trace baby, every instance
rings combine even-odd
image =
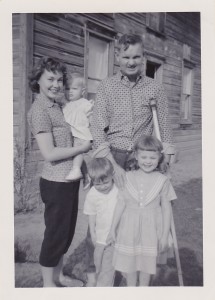
[[[83,98],[85,91],[85,81],[82,75],[78,73],[71,73],[68,77],[66,96],[68,101],[63,108],[63,112],[66,122],[70,124],[72,134],[74,138],[74,146],[84,145],[83,143],[91,144],[92,136],[89,128],[90,126],[90,122],[89,117],[92,110],[93,105],[92,101],[88,101],[87,99]],[[73,160],[73,165],[72,169],[68,175],[67,174],[66,180],[70,181],[74,181],[79,179],[83,177],[81,170],[82,165],[84,160],[83,155],[77,155]]]

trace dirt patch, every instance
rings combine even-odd
[[[201,153],[197,153],[190,155],[184,155],[177,164],[172,165],[171,170],[172,182],[175,187],[178,198],[173,207],[174,217],[179,247],[184,280],[184,284],[188,286],[201,286],[203,283],[203,271],[202,218],[202,182],[201,178],[202,174]],[[42,286],[42,280],[38,263],[38,258],[44,230],[43,217],[43,213],[38,213],[19,214],[15,216],[15,239],[19,252],[18,251],[20,261],[15,265],[15,287],[37,287]],[[84,265],[84,255],[82,242],[86,236],[87,226],[87,219],[82,212],[86,191],[85,193],[81,187],[80,192],[80,198],[78,219],[75,236],[72,244],[65,258],[65,270],[68,275],[86,280],[86,275]],[[162,268],[152,285],[178,285],[178,279],[174,260],[170,260],[165,268]],[[82,258],[79,258],[81,252]]]

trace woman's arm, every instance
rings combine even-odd
[[[86,152],[90,149],[91,145],[88,145],[84,144],[80,146],[65,148],[67,147],[55,147],[53,142],[53,138],[51,133],[40,133],[35,136],[40,150],[42,155],[45,160],[51,162],[60,160],[70,158],[79,154]]]

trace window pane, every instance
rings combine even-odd
[[[97,79],[101,80],[108,76],[108,55],[109,45],[106,41],[90,36],[89,41],[89,49],[88,70],[88,76],[92,79]]]
[[[184,67],[184,71],[183,86],[183,93],[186,94],[191,95],[192,81],[192,70],[188,68]]]
[[[100,80],[94,80],[88,79],[88,92],[91,93],[97,93],[97,89],[100,82]]]

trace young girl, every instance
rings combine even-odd
[[[138,281],[140,286],[149,286],[151,275],[156,273],[156,264],[158,257],[166,251],[170,245],[170,234],[171,206],[170,201],[176,199],[176,195],[172,186],[168,178],[161,173],[166,171],[166,165],[164,159],[163,148],[161,143],[156,137],[143,135],[138,141],[135,146],[135,155],[139,169],[132,171],[126,173],[127,181],[124,189],[120,191],[110,233],[107,242],[115,241],[115,248],[113,258],[113,264],[116,270],[120,271],[126,274],[127,286],[136,286]]]
[[[63,109],[64,117],[66,121],[71,127],[71,131],[74,138],[74,145],[84,145],[91,146],[92,136],[90,132],[90,125],[89,116],[92,109],[93,105],[92,101],[88,101],[87,99],[83,98],[85,91],[85,81],[82,75],[78,73],[71,73],[68,77],[67,84],[67,88],[68,92],[66,94],[68,102],[64,105]],[[67,176],[66,180],[70,181],[74,181],[79,179],[83,177],[81,171],[82,163],[84,168],[84,172],[86,171],[86,167],[84,163],[83,165],[84,159],[82,154],[77,156],[73,160],[73,165],[72,169]],[[85,181],[87,178],[86,174],[84,174]],[[85,184],[85,188],[87,187]]]

